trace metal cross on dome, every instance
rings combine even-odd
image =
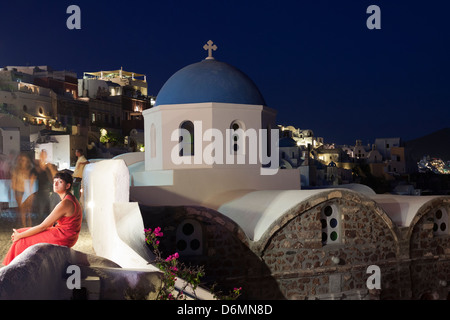
[[[203,46],[204,50],[208,51],[208,57],[205,59],[214,59],[212,55],[212,50],[217,50],[217,46],[214,44],[213,46],[213,42],[214,41],[210,40]]]

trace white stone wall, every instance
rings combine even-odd
[[[144,226],[137,202],[129,202],[129,171],[122,159],[115,160],[105,160],[89,164],[85,168],[83,176],[83,192],[86,219],[92,238],[93,248],[97,255],[112,260],[124,268],[139,268],[157,270],[154,266],[148,264],[152,259],[152,253],[145,246]]]

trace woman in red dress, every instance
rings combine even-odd
[[[80,205],[76,198],[70,192],[73,181],[72,177],[69,173],[63,172],[59,172],[54,176],[53,185],[53,191],[58,194],[61,200],[51,213],[47,216],[43,222],[36,226],[27,228],[13,229],[13,233],[11,237],[13,243],[5,257],[3,263],[6,267],[13,259],[27,248],[38,243],[48,243],[70,247],[74,246],[78,238],[81,229],[82,217],[82,210]]]

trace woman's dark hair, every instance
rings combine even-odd
[[[67,183],[70,183],[70,186],[69,190],[71,189],[73,184],[73,180],[72,175],[67,172],[63,171],[59,171],[55,174],[54,179],[58,178],[61,179]]]

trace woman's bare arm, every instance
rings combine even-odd
[[[13,233],[12,238],[13,242],[14,242],[22,238],[28,237],[44,231],[50,227],[54,225],[54,223],[64,215],[73,213],[74,209],[74,206],[72,202],[68,200],[64,200],[59,203],[49,215],[39,225],[32,227],[25,231],[20,233],[13,229]]]

